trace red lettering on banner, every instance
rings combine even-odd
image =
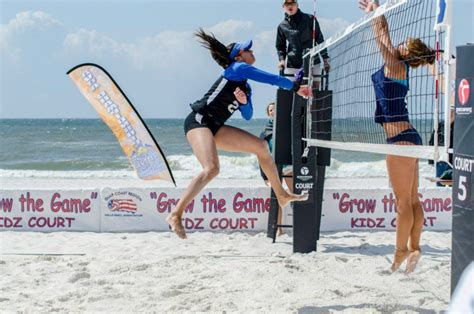
[[[257,218],[244,218],[240,217],[242,218],[213,218],[210,222],[210,228],[214,230],[216,229],[223,230],[227,230],[229,229],[234,230],[238,229],[239,230],[243,230],[254,229]],[[247,225],[250,223],[250,226]]]
[[[339,210],[341,213],[345,213],[349,212],[352,213],[356,210],[360,213],[375,213],[376,203],[377,203],[375,199],[349,199],[350,195],[347,193],[343,193],[339,203]],[[336,199],[338,195],[336,192]]]
[[[22,219],[22,217],[0,217],[0,228],[19,228],[23,227],[21,223]]]
[[[270,198],[265,199],[263,198],[249,198],[243,199],[243,194],[239,192],[234,196],[233,203],[233,209],[235,213],[240,213],[243,211],[249,213],[264,213],[269,211],[270,205]]]
[[[13,204],[13,200],[12,198],[6,199],[4,198],[0,200],[0,210],[3,210],[3,212],[11,212]]]
[[[192,230],[202,230],[205,228],[202,226],[201,225],[204,220],[203,218],[182,218],[182,222],[185,229]]]
[[[196,221],[195,228],[195,229],[200,230],[204,230],[204,227],[201,225],[204,220],[203,218],[195,218],[195,223]]]
[[[60,211],[66,213],[87,213],[91,211],[90,207],[91,201],[88,199],[82,200],[73,198],[61,200],[61,193],[54,193],[51,200],[51,211],[56,213]]]
[[[431,198],[423,199],[423,194],[419,193],[418,195],[420,199],[420,203],[423,209],[423,211],[428,213],[435,212],[450,212],[452,209],[452,201],[450,197],[445,199],[441,198]],[[385,195],[381,202],[384,204],[384,213],[391,212],[396,212],[397,208],[396,204],[396,200],[393,195],[391,192],[389,198]]]
[[[43,203],[43,199],[38,199],[36,200],[30,197],[30,192],[27,192],[26,196],[26,198],[24,194],[21,194],[19,201],[21,205],[21,211],[23,212],[27,211],[28,213],[29,211],[36,212],[43,212],[44,208],[42,207]]]
[[[396,201],[393,195],[393,193],[390,193],[389,196],[385,195],[384,194],[384,199],[383,197],[382,202],[384,206],[384,211],[385,213],[390,212],[396,212]]]
[[[214,198],[212,192],[208,193],[208,196],[204,195],[202,196],[201,200],[203,207],[203,211],[204,213],[208,212],[211,213],[213,212],[218,213],[222,213],[226,212],[226,208],[225,207],[226,203],[224,199],[216,199]]]
[[[428,198],[424,200],[423,199],[423,195],[419,194],[420,199],[420,203],[424,211],[425,212],[429,213],[434,212],[447,212],[451,211],[451,199],[449,198],[444,199],[440,198]]]
[[[385,218],[351,218],[351,229],[358,228],[378,229],[382,229],[386,227],[384,223],[385,222]]]
[[[445,211],[449,212],[450,211],[452,210],[451,203],[452,203],[452,199],[450,198],[446,198],[444,201],[444,207]]]
[[[437,217],[425,217],[424,220],[424,226],[427,227],[434,227],[435,223],[435,222],[437,219]],[[394,218],[393,220],[392,218],[391,226],[394,228],[396,228],[396,218]]]
[[[28,221],[28,226],[31,228],[71,228],[73,220],[74,222],[76,218],[66,217],[31,217]]]
[[[161,193],[157,199],[156,207],[158,212],[160,213],[171,212],[174,207],[176,207],[176,206],[179,201],[179,199],[171,199],[173,198],[168,199],[167,200],[168,196],[165,192]],[[187,213],[192,213],[194,208],[194,203],[195,203],[194,199],[186,206],[185,211]]]
[[[434,223],[437,218],[435,217],[425,217],[424,224],[425,227],[433,227],[434,225]]]

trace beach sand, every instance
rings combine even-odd
[[[292,253],[292,238],[285,234],[274,244],[262,233],[192,233],[186,241],[180,240],[172,233],[99,234],[95,233],[50,233],[0,232],[0,258],[1,280],[0,308],[7,311],[55,312],[100,311],[113,313],[155,311],[181,312],[222,311],[231,312],[326,313],[330,312],[361,313],[411,312],[432,313],[447,309],[449,301],[450,284],[451,232],[426,232],[422,236],[422,249],[424,254],[415,273],[408,276],[401,271],[391,274],[390,269],[395,232],[350,232],[322,233],[317,252],[303,255]]]

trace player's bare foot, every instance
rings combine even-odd
[[[308,191],[304,191],[300,194],[295,194],[286,192],[285,195],[278,197],[278,202],[281,208],[283,208],[291,202],[302,201],[307,201],[309,196]]]
[[[170,225],[172,231],[176,233],[179,238],[183,239],[187,239],[187,236],[184,228],[181,222],[181,219],[175,213],[171,213],[166,217],[165,221]]]
[[[277,230],[277,236],[281,236],[285,233],[284,232],[283,228],[279,227]]]
[[[393,262],[391,267],[391,271],[394,272],[398,270],[401,265],[408,257],[410,253],[408,249],[404,250],[396,249],[395,252]]]
[[[405,273],[406,275],[413,273],[421,257],[421,252],[418,250],[413,250],[415,251],[411,251],[407,259],[407,263]]]

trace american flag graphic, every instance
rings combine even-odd
[[[137,206],[135,202],[131,199],[113,199],[108,202],[108,207],[110,211],[120,211],[132,213],[136,213],[137,211]]]

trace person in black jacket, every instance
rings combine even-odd
[[[305,50],[313,47],[313,23],[315,26],[315,35],[317,44],[324,42],[324,37],[317,20],[313,15],[303,13],[298,6],[297,0],[283,0],[283,8],[285,13],[285,17],[278,27],[276,41],[276,48],[279,59],[278,67],[281,69],[287,68],[300,69],[303,65],[303,55]],[[321,57],[323,58],[324,66],[326,73],[331,69],[328,61],[329,58],[327,50],[322,50]],[[315,58],[315,64],[320,64],[319,58]]]

